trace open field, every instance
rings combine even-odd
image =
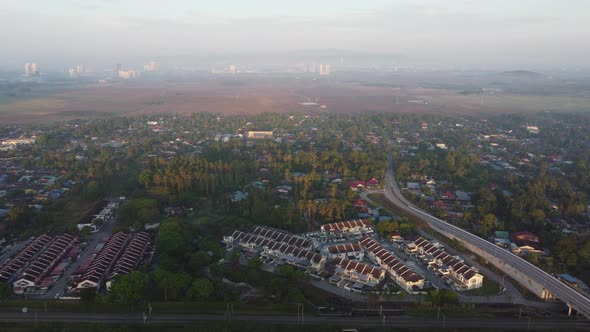
[[[576,111],[590,110],[590,98],[584,95],[568,96],[557,95],[535,96],[526,94],[500,93],[490,95],[468,94],[445,88],[426,88],[419,84],[410,84],[402,88],[391,88],[392,84],[367,84],[348,80],[271,77],[237,78],[226,77],[177,82],[163,81],[111,83],[52,89],[45,87],[33,88],[32,92],[12,98],[4,98],[0,104],[0,123],[42,122],[121,115],[158,114],[164,113],[185,114],[204,112],[227,114],[250,114],[267,112],[284,113],[309,113],[325,111],[340,113],[371,112],[436,112],[464,114],[505,112]],[[302,102],[314,102],[318,105],[302,106]]]

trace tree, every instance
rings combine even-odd
[[[159,268],[153,272],[153,276],[158,286],[164,290],[164,296],[166,303],[170,297],[170,299],[176,299],[181,291],[187,288],[191,283],[191,277],[186,273],[175,273]]]
[[[557,243],[556,247],[557,251],[556,252],[557,256],[560,260],[568,265],[568,261],[573,264],[570,265],[576,265],[571,257],[576,255],[576,238],[573,234],[568,236],[563,236]]]
[[[148,198],[141,198],[137,199],[133,199],[122,205],[118,212],[118,219],[126,223],[131,224],[138,222],[142,224],[154,221],[156,219],[160,216],[160,211],[158,201],[154,199]]]
[[[88,201],[92,201],[98,198],[100,194],[100,189],[98,183],[95,181],[89,181],[84,187],[82,195],[83,195],[84,199]]]
[[[14,207],[7,213],[5,219],[15,224],[21,224],[27,222],[31,217],[33,212],[32,211],[28,206],[23,205],[19,205]]]
[[[585,242],[581,249],[579,250],[578,251],[578,256],[580,263],[586,265],[590,264],[590,241],[585,241]]]
[[[303,303],[305,300],[305,298],[303,294],[299,288],[292,287],[288,289],[288,293],[287,296],[289,301],[295,303]]]
[[[90,303],[95,301],[97,296],[96,289],[97,288],[83,288],[80,292],[80,299],[84,302]]]
[[[458,295],[454,291],[447,289],[442,289],[440,290],[433,290],[428,292],[428,297],[433,305],[438,306],[443,306],[447,304],[455,304],[459,303]]]
[[[259,257],[253,257],[248,263],[248,267],[251,269],[255,269],[257,270],[261,268],[262,266],[262,262]]]
[[[212,294],[214,289],[212,284],[208,279],[204,278],[198,278],[193,281],[190,288],[188,290],[187,294],[189,298],[199,300],[207,300]]]
[[[492,230],[497,226],[497,220],[495,215],[490,213],[489,213],[485,215],[484,216],[482,220],[481,232],[485,235],[489,235]]]
[[[211,258],[207,252],[203,251],[197,251],[190,256],[188,266],[191,271],[195,273],[201,270],[201,269],[209,264],[211,260],[210,258]]]
[[[111,297],[113,301],[131,304],[136,304],[145,298],[148,290],[148,276],[145,274],[138,271],[134,271],[128,274],[117,276],[113,282],[110,291]]]
[[[0,300],[3,300],[9,297],[12,293],[12,289],[9,284],[5,283],[0,283]]]
[[[533,220],[536,224],[541,224],[544,222],[545,218],[545,214],[543,210],[541,209],[535,209],[531,211],[531,216]]]
[[[535,252],[527,251],[524,256],[524,259],[531,263],[531,264],[538,265],[539,261],[539,255],[536,253]]]
[[[156,239],[156,248],[160,253],[169,255],[173,257],[180,254],[184,251],[186,247],[186,243],[184,238],[181,233],[181,227],[179,223],[175,221],[165,221],[160,227]]]
[[[139,174],[139,175],[138,179],[139,183],[144,185],[146,189],[148,189],[152,179],[152,174],[150,170],[148,169],[144,170]]]
[[[414,231],[414,226],[408,223],[403,223],[401,224],[400,225],[400,232],[402,236],[406,236],[410,234]]]
[[[399,225],[396,221],[392,221],[382,220],[384,221],[380,221],[377,225],[377,228],[379,232],[382,236],[385,236],[394,232],[398,230],[399,229]]]

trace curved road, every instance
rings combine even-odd
[[[520,271],[539,284],[544,286],[544,288],[587,318],[590,318],[590,300],[586,297],[532,264],[508,251],[501,249],[488,241],[433,216],[417,208],[403,196],[394,177],[392,154],[390,151],[388,159],[387,186],[385,191],[385,195],[392,203],[408,213],[415,216],[426,222],[432,227],[452,235],[461,240],[476,246],[489,254],[494,256],[506,264]]]

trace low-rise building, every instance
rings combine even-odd
[[[339,235],[343,234],[345,235],[362,236],[368,234],[373,234],[374,230],[371,220],[365,219],[358,219],[360,220],[355,220],[333,223],[325,224],[321,226],[321,231],[332,234]]]
[[[247,134],[247,138],[254,139],[272,138],[273,136],[273,131],[248,131]]]
[[[336,273],[352,281],[359,282],[366,284],[376,285],[383,281],[385,277],[385,271],[380,268],[357,262],[341,258],[336,258],[331,261],[332,264],[336,266]]]
[[[246,233],[236,230],[229,236],[224,236],[224,242],[227,244],[237,245],[250,250],[256,250],[261,256],[272,257],[282,261],[286,263],[307,268],[313,271],[321,271],[325,263],[325,257],[317,253],[294,246],[283,242],[279,242],[262,236],[251,233]]]
[[[262,226],[256,226],[251,233],[256,235],[294,246],[308,250],[312,250],[314,246],[312,241],[300,236],[296,235],[280,230],[268,227]]]
[[[413,271],[407,266],[402,261],[371,237],[366,236],[361,239],[359,243],[367,251],[367,256],[381,266],[392,278],[397,284],[409,293],[416,293],[421,291],[424,287],[425,283],[425,279]]]
[[[7,139],[2,141],[2,146],[10,146],[27,145],[31,145],[35,143],[36,139],[37,138],[17,138],[13,139]]]
[[[26,292],[32,289],[41,288],[48,288],[51,283],[47,284],[44,280],[62,261],[67,258],[68,253],[77,240],[74,236],[68,234],[64,234],[55,237],[47,247],[41,252],[39,256],[32,261],[15,280],[13,283],[14,291],[18,294]]]
[[[129,240],[130,235],[120,232],[113,235],[103,244],[99,244],[100,249],[87,260],[74,275],[79,275],[76,288],[80,289],[87,288],[95,288],[98,290],[101,288],[103,283],[109,275],[110,271],[121,255],[126,244]]]
[[[27,265],[30,261],[39,255],[52,239],[53,238],[44,234],[34,239],[16,254],[17,255],[4,264],[0,269],[0,282],[12,282],[14,277],[20,273]]]
[[[463,260],[456,256],[452,256],[440,248],[436,246],[424,238],[420,237],[414,241],[413,251],[428,263],[429,267],[437,272],[453,281],[454,285],[457,290],[467,290],[482,287],[484,277],[474,268],[464,263]]]
[[[348,243],[342,244],[322,247],[322,254],[326,256],[330,260],[337,258],[352,260],[362,260],[364,257],[364,252],[360,244],[356,243]]]

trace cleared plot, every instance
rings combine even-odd
[[[325,111],[339,113],[366,112],[413,112],[476,113],[536,111],[549,110],[577,110],[590,109],[590,99],[581,97],[539,96],[504,94],[482,96],[476,95],[465,95],[446,89],[411,87],[395,90],[385,86],[369,86],[358,84],[319,80],[271,79],[254,79],[241,81],[237,84],[228,84],[222,80],[209,80],[194,82],[127,82],[123,84],[99,85],[69,89],[58,92],[48,92],[44,95],[36,94],[0,104],[0,123],[40,122],[119,115],[158,114],[164,113],[185,114],[204,112],[227,114],[252,114],[268,112],[281,113],[311,113],[320,111],[319,105],[325,105]],[[319,107],[303,106],[301,102],[315,102]]]

